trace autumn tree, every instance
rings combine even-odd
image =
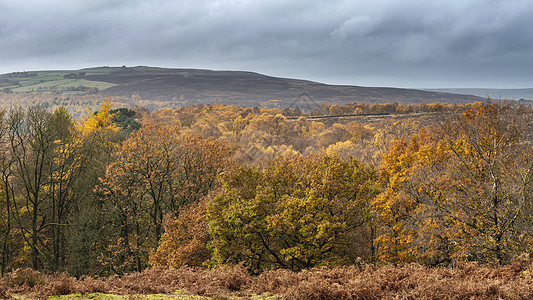
[[[463,259],[505,263],[518,253],[531,251],[531,200],[533,152],[527,136],[531,122],[531,112],[525,109],[493,104],[486,104],[467,111],[456,119],[440,127],[421,131],[409,140],[402,139],[394,143],[383,159],[381,175],[388,183],[388,187],[373,203],[385,230],[377,240],[380,245],[380,258],[395,262],[412,260],[435,264]]]
[[[112,261],[108,264],[114,267],[113,272],[141,271],[148,264],[148,253],[156,248],[163,232],[164,215],[174,218],[178,217],[182,209],[200,200],[214,185],[216,177],[226,166],[231,151],[223,144],[213,139],[208,139],[181,133],[179,129],[154,126],[146,126],[132,134],[123,144],[120,150],[116,153],[117,159],[107,167],[107,171],[97,188],[103,203],[103,207],[109,217],[105,224],[109,227],[110,250],[104,252],[106,258]]]
[[[60,249],[59,240],[61,229],[64,224],[68,200],[61,193],[63,188],[57,188],[57,175],[61,168],[69,168],[69,164],[60,158],[63,154],[61,144],[68,135],[70,118],[66,110],[57,109],[53,114],[43,109],[32,107],[26,110],[19,108],[11,110],[7,118],[9,149],[12,159],[9,163],[12,167],[12,178],[3,178],[7,191],[12,188],[14,216],[23,238],[30,249],[30,255],[33,268],[40,269],[47,265],[53,268],[57,266],[57,262],[53,257],[58,258]],[[8,170],[4,169],[4,176],[8,176]]]
[[[223,191],[208,205],[208,219],[210,232],[212,236],[213,263],[218,264],[244,262],[251,270],[256,272],[269,268],[285,268],[295,270],[322,265],[336,265],[351,262],[358,256],[369,257],[371,245],[366,226],[369,216],[368,203],[376,191],[373,171],[355,160],[343,161],[334,156],[297,156],[276,159],[267,163],[263,169],[242,166],[222,175]]]
[[[44,204],[48,197],[44,186],[49,184],[47,162],[52,158],[54,138],[51,131],[50,113],[41,109],[31,108],[26,111],[21,109],[13,109],[9,116],[9,138],[11,146],[11,152],[15,159],[15,170],[20,188],[18,195],[23,197],[21,202],[14,201],[18,224],[26,243],[30,248],[30,255],[33,269],[42,269],[42,261],[47,259],[44,255],[42,245],[44,241],[40,240],[40,234],[42,230],[43,216],[42,212]]]
[[[74,124],[67,110],[61,107],[52,112],[41,108],[31,107],[27,109],[15,108],[2,117],[0,128],[0,165],[2,201],[2,224],[4,231],[2,265],[3,269],[9,266],[14,267],[29,265],[37,269],[63,270],[66,262],[67,250],[66,238],[71,222],[72,209],[78,198],[73,183],[77,181],[79,173],[79,155],[73,142]]]
[[[112,113],[113,105],[108,97],[100,106],[97,113],[90,112],[83,118],[75,124],[75,133],[72,137],[72,142],[67,145],[67,149],[76,149],[76,168],[73,174],[76,180],[73,186],[76,192],[75,196],[78,200],[72,208],[71,222],[76,225],[70,228],[68,239],[68,269],[71,274],[80,275],[102,273],[98,257],[103,246],[108,244],[107,237],[102,231],[102,225],[106,217],[102,214],[102,204],[98,195],[94,193],[94,187],[100,183],[99,179],[105,175],[106,167],[116,159],[115,152],[127,135],[123,133],[113,120],[114,114]]]
[[[66,265],[66,260],[68,254],[66,236],[72,221],[71,217],[74,209],[77,204],[80,197],[80,189],[78,182],[83,170],[84,160],[80,152],[80,146],[76,141],[76,133],[74,123],[70,115],[64,107],[55,110],[51,116],[51,126],[54,133],[54,154],[51,160],[47,164],[49,167],[49,206],[48,211],[50,222],[48,223],[52,247],[50,261],[52,269],[59,270]]]
[[[0,111],[0,168],[1,182],[0,219],[0,223],[2,244],[1,253],[1,275],[3,276],[7,269],[11,266],[11,262],[15,256],[16,248],[23,246],[19,243],[16,243],[14,237],[16,233],[14,229],[13,208],[14,195],[11,182],[12,172],[12,166],[14,161],[9,153],[9,145],[7,120],[5,111]]]
[[[165,231],[161,239],[157,249],[150,257],[150,264],[153,266],[174,268],[186,265],[189,266],[205,266],[210,258],[211,254],[208,248],[208,242],[211,240],[208,232],[208,223],[206,217],[206,212],[207,198],[192,204],[186,208],[181,210],[177,218],[167,217],[165,221]]]

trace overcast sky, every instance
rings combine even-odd
[[[143,65],[180,68],[200,68],[222,70],[247,70],[274,76],[306,79],[335,84],[406,87],[463,87],[518,88],[533,87],[533,0],[527,0],[309,0],[182,0],[176,1],[154,0],[0,0],[0,73],[27,70],[58,69],[76,69],[95,66]]]

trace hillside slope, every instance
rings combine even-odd
[[[101,82],[108,82],[116,85],[102,91],[107,94],[121,96],[136,94],[145,99],[169,100],[182,101],[186,103],[214,103],[252,105],[265,105],[268,100],[279,100],[280,106],[287,107],[297,100],[304,92],[318,103],[341,103],[354,102],[377,103],[389,103],[393,102],[410,103],[433,102],[464,103],[483,100],[483,98],[469,95],[455,94],[408,89],[331,85],[303,80],[272,77],[252,72],[232,71],[219,71],[188,69],[169,69],[145,67],[136,67],[132,68],[123,68],[108,74],[90,75],[85,79]]]
[[[301,107],[303,101],[309,106],[337,103],[391,103],[396,102],[408,104],[440,102],[455,103],[464,103],[485,100],[478,96],[431,91],[396,88],[370,87],[339,85],[330,85],[304,80],[273,77],[252,72],[236,71],[218,71],[195,69],[174,69],[150,67],[106,67],[71,70],[18,72],[0,75],[0,89],[5,93],[37,93],[76,94],[99,93],[103,97],[107,95],[130,98],[132,101],[141,99],[168,102],[169,106],[181,106],[195,104],[215,103],[254,106],[281,107]]]

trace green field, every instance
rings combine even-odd
[[[65,70],[43,71],[33,71],[0,75],[0,79],[7,79],[11,81],[18,82],[18,85],[4,86],[1,89],[9,88],[13,92],[17,93],[22,92],[57,92],[64,93],[81,92],[76,90],[77,87],[96,88],[100,91],[116,85],[111,83],[87,80],[83,76],[94,75],[106,75],[121,68],[117,67],[98,67],[96,68],[89,68],[77,70]],[[74,74],[78,75],[83,72],[86,73],[78,78],[67,79],[63,76],[70,74]]]
[[[187,299],[210,299],[212,298],[193,295],[183,295],[179,294],[167,295],[163,294],[143,295],[140,294],[120,295],[104,293],[97,293],[83,294],[78,293],[74,294],[59,296],[50,296],[45,299],[52,300],[72,300],[79,299],[108,300],[135,299],[144,300],[154,300]],[[14,299],[25,300],[33,300],[39,298],[32,298],[31,296],[19,295],[11,295]],[[253,299],[269,299],[267,298],[263,298],[257,297]]]

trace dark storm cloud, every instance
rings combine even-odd
[[[25,69],[93,66],[98,65],[150,65],[180,67],[198,67],[220,69],[245,69],[280,76],[300,77],[334,83],[405,86],[487,86],[494,87],[531,86],[533,59],[533,29],[529,24],[533,14],[533,3],[527,0],[388,1],[298,1],[231,1],[186,0],[180,1],[60,0],[36,1],[0,1],[0,73]]]

